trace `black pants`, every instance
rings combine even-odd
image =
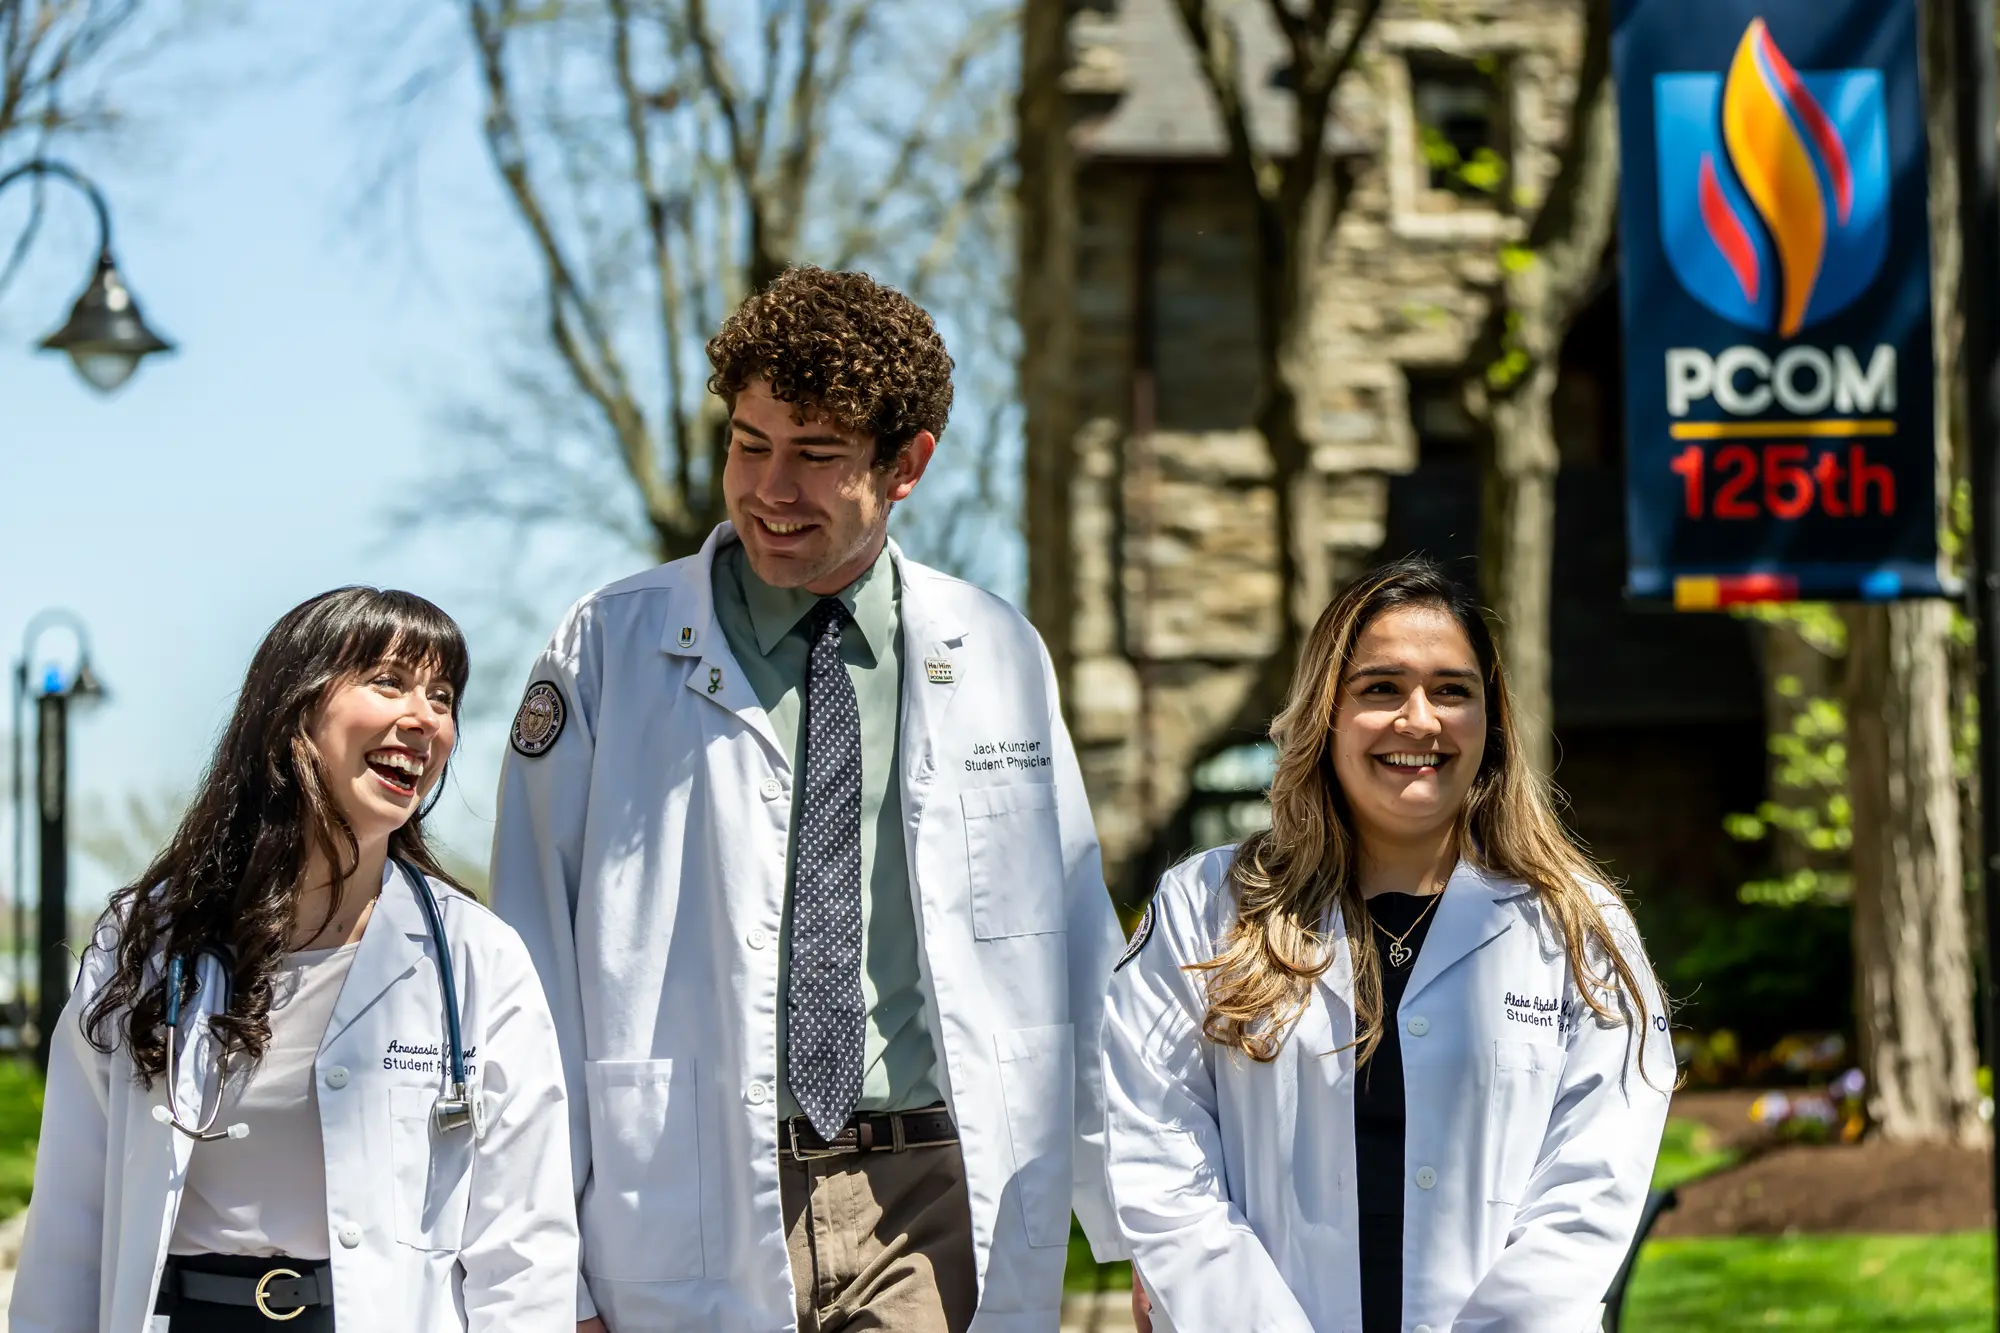
[[[169,1333],[300,1333],[334,1333],[335,1323],[332,1305],[309,1306],[294,1318],[273,1321],[253,1305],[218,1304],[179,1297],[175,1269],[255,1279],[278,1267],[303,1274],[326,1262],[275,1257],[202,1255],[170,1257],[153,1313],[169,1317]],[[285,1307],[272,1306],[280,1314],[290,1313]]]

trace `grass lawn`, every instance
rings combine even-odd
[[[41,1079],[30,1062],[0,1057],[0,1218],[11,1216],[26,1206],[31,1190],[42,1105]]]
[[[1667,1333],[1672,1330],[1732,1333],[1736,1330],[1838,1330],[1842,1333],[1885,1333],[1919,1329],[1926,1333],[1988,1333],[1993,1327],[1993,1238],[1984,1232],[1931,1236],[1823,1236],[1788,1238],[1742,1237],[1650,1241],[1635,1271],[1625,1310],[1624,1333]]]
[[[1624,1333],[1731,1333],[1735,1330],[1837,1330],[1841,1333],[1961,1333],[1990,1333],[1994,1316],[1994,1241],[1984,1232],[1936,1236],[1717,1237],[1648,1242],[1635,1273],[1625,1308]],[[1717,1148],[1709,1131],[1694,1122],[1675,1119],[1668,1122],[1654,1181],[1656,1188],[1674,1187],[1732,1164],[1737,1154]],[[1079,1229],[1072,1237],[1065,1289],[1073,1293],[1129,1287],[1126,1264],[1095,1265]]]
[[[1713,1132],[1695,1121],[1670,1118],[1666,1126],[1653,1180],[1654,1189],[1672,1188],[1734,1164],[1740,1155],[1737,1151],[1716,1147]]]

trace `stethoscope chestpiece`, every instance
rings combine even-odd
[[[467,1128],[473,1129],[477,1138],[483,1130],[477,1104],[463,1083],[454,1083],[450,1095],[439,1098],[433,1105],[432,1120],[435,1127],[441,1134]]]

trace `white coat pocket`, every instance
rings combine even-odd
[[[1494,1041],[1493,1093],[1488,1102],[1486,1139],[1490,1147],[1488,1201],[1512,1205],[1521,1202],[1542,1150],[1559,1085],[1566,1052],[1561,1047],[1500,1037]]]
[[[969,894],[975,938],[986,939],[1064,931],[1065,880],[1054,787],[1043,782],[968,789],[960,794],[966,837]]]
[[[704,1275],[701,1197],[702,1152],[696,1066],[690,1058],[584,1062],[591,1142],[591,1175],[581,1206],[582,1269],[590,1276],[617,1281],[654,1282],[696,1279]]]
[[[1030,1247],[1066,1245],[1069,1237],[1075,1083],[1073,1027],[1068,1024],[1000,1032],[995,1037],[1001,1085],[1015,1168],[1012,1188],[1018,1193]]]
[[[441,1133],[434,1128],[431,1117],[439,1092],[431,1086],[393,1086],[389,1089],[390,1141],[397,1239],[402,1243],[423,1250],[456,1251],[461,1248],[468,1203],[474,1135],[468,1130]]]

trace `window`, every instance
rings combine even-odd
[[[1504,210],[1508,194],[1510,153],[1508,132],[1506,64],[1501,56],[1489,54],[1467,59],[1429,52],[1412,52],[1407,56],[1420,182],[1425,183],[1417,206],[1423,211],[1446,212],[1472,204]]]

